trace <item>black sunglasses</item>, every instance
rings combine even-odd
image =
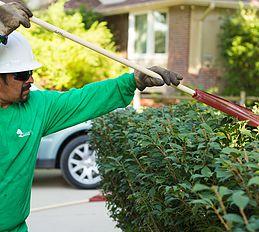
[[[33,71],[31,70],[29,71],[25,71],[21,72],[13,73],[14,79],[18,81],[27,81],[32,75]]]

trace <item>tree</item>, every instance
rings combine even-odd
[[[242,89],[250,95],[255,96],[259,95],[259,33],[259,22],[258,13],[255,8],[250,8],[248,9],[242,8],[234,14],[226,16],[223,20],[222,29],[220,36],[221,45],[221,53],[224,61],[225,69],[225,73],[224,75],[226,84],[225,93],[228,94],[238,95]]]
[[[50,89],[65,90],[74,87],[81,88],[84,84],[105,79],[110,77],[114,77],[127,70],[126,68],[116,62],[94,52],[58,35],[38,26],[32,25],[31,29],[20,29],[29,40],[33,48],[34,53],[38,61],[43,64],[43,67],[35,71],[35,81],[45,88]],[[85,26],[82,21],[82,17],[80,13],[76,12],[73,14],[66,14],[64,10],[64,1],[59,1],[52,5],[46,10],[36,12],[35,15],[43,20],[55,25],[77,35],[83,39],[98,45],[115,53],[115,48],[113,40],[113,36],[107,27],[105,22],[100,23],[96,22],[87,30],[85,30]]]
[[[86,31],[87,30],[88,30],[94,22],[98,21],[99,22],[104,21],[102,14],[101,14],[90,9],[88,9],[83,5],[82,4],[79,8],[75,9],[69,9],[67,10],[67,14],[72,14],[72,15],[77,12],[79,12],[82,16],[82,22],[84,23]]]

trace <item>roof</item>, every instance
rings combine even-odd
[[[20,0],[0,0],[1,1],[7,3],[15,2],[19,2],[25,4],[32,10],[43,8],[45,8],[53,2],[54,2],[58,0],[40,0],[42,1],[34,0],[26,0],[28,1]]]
[[[70,0],[65,3],[65,8],[77,8],[82,6],[88,9],[96,11],[104,15],[114,15],[119,14],[128,13],[132,11],[142,10],[146,7],[150,9],[151,8],[157,8],[168,7],[178,5],[189,5],[208,6],[212,3],[215,4],[215,7],[228,8],[238,8],[240,1],[236,0],[128,0],[120,1],[114,4],[104,4],[100,1],[106,2],[102,0]],[[241,0],[246,5],[253,3],[256,8],[259,8],[259,0]],[[12,2],[14,1],[18,2],[23,0],[0,0],[6,2]],[[56,0],[48,0],[48,2],[53,2]]]
[[[18,2],[22,2],[22,0],[0,0],[5,3]]]
[[[76,8],[82,6],[83,6],[88,9],[94,9],[98,7],[100,4],[101,6],[101,2],[100,2],[97,0],[70,0],[65,3],[65,6],[68,8]]]
[[[208,6],[212,3],[214,3],[215,7],[230,8],[239,8],[239,1],[235,0],[128,0],[122,1],[118,3],[112,4],[102,4],[100,0],[70,0],[67,4],[72,7],[76,7],[82,5],[101,13],[105,15],[113,15],[127,13],[134,10],[141,10],[146,7],[153,8],[174,6],[175,5],[191,5]],[[259,7],[259,0],[242,0],[246,6],[251,2],[255,3],[256,7]]]

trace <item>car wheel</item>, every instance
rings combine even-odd
[[[89,142],[89,137],[85,135],[74,138],[65,147],[61,155],[60,165],[62,174],[67,182],[72,185],[78,188],[85,189],[90,189],[95,188],[99,186],[101,180],[96,162],[96,154],[95,150],[91,149]]]

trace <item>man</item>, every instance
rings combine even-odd
[[[80,89],[73,89],[64,93],[53,91],[38,91],[30,92],[29,88],[33,82],[32,70],[39,68],[41,66],[34,58],[29,44],[25,38],[20,34],[16,32],[9,33],[16,28],[17,24],[10,30],[3,33],[5,35],[9,34],[6,45],[0,43],[0,232],[27,232],[27,227],[25,221],[29,214],[30,210],[30,203],[31,189],[37,152],[40,143],[41,137],[96,117],[100,116],[120,107],[125,107],[132,101],[135,89],[143,90],[147,87],[175,84],[173,85],[178,85],[182,77],[175,73],[159,67],[153,67],[150,69],[162,75],[163,80],[153,78],[149,77],[144,74],[137,71],[133,74],[126,73],[117,78],[91,84],[87,85]],[[6,25],[6,21],[1,21],[2,25]]]

